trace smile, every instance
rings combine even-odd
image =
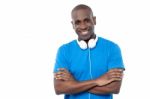
[[[88,34],[88,31],[85,31],[81,32],[82,35],[84,35]]]

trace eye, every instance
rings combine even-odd
[[[80,23],[80,21],[78,20],[74,22],[76,23],[74,24],[79,25]]]
[[[90,19],[86,18],[84,21],[88,23],[90,22]]]

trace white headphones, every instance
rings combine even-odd
[[[94,48],[96,45],[98,39],[97,35],[95,39],[91,39],[88,41],[88,45],[84,40],[78,41],[78,40],[77,38],[77,42],[81,49],[85,50],[86,49],[89,47],[90,48]]]

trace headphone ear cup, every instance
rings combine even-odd
[[[79,44],[80,48],[84,50],[87,49],[87,45],[85,41],[83,41],[83,40],[79,42]]]
[[[88,47],[90,48],[94,48],[96,45],[96,43],[94,39],[90,39],[88,43]]]
[[[94,48],[95,47],[98,40],[98,39],[97,35],[95,39],[90,39],[88,43],[88,47],[90,48]]]

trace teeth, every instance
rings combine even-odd
[[[81,33],[84,35],[88,33],[88,32],[89,31],[85,31]]]

